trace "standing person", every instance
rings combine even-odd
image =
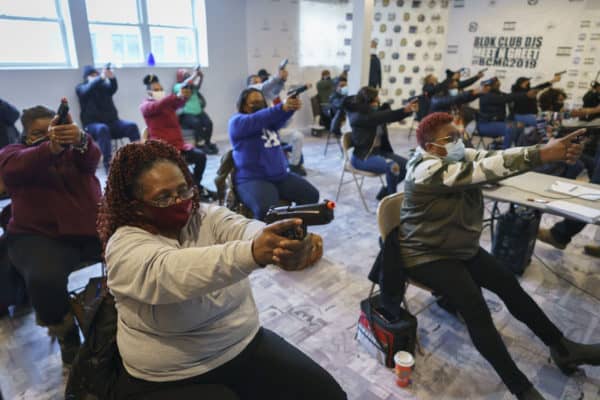
[[[128,138],[132,142],[140,140],[140,133],[137,125],[133,122],[119,119],[117,110],[113,101],[113,97],[118,88],[117,80],[111,68],[106,68],[100,73],[92,65],[84,66],[83,82],[76,87],[76,91],[80,104],[80,118],[85,130],[90,133],[99,146],[103,156],[104,168],[108,171],[112,154],[111,139]]]
[[[10,144],[15,143],[18,139],[18,132],[15,126],[16,122],[19,118],[20,113],[14,106],[4,100],[0,99],[0,149]]]
[[[478,123],[479,134],[482,136],[493,137],[503,137],[503,148],[506,149],[512,146],[518,139],[523,129],[522,124],[507,120],[507,115],[506,108],[507,104],[516,100],[527,97],[535,99],[538,92],[536,89],[531,89],[525,92],[520,92],[507,94],[500,91],[501,82],[495,77],[481,83],[485,86],[490,86],[490,90],[479,98],[480,108]]]
[[[68,276],[84,262],[99,262],[101,258],[101,249],[95,225],[101,193],[100,184],[95,175],[101,153],[89,134],[84,133],[69,117],[66,125],[57,125],[58,119],[53,111],[43,106],[37,106],[22,111],[23,136],[21,143],[9,145],[0,151],[0,173],[11,196],[12,216],[8,226],[8,254],[10,261],[24,280],[31,303],[36,313],[36,320],[39,325],[47,327],[50,334],[59,340],[62,362],[66,365],[71,364],[79,349],[80,337],[72,312],[67,291]]]
[[[254,218],[263,220],[269,208],[282,200],[302,204],[316,203],[319,198],[319,191],[307,181],[288,169],[288,163],[281,145],[279,131],[302,105],[298,98],[287,98],[285,103],[269,107],[261,91],[253,87],[243,90],[237,102],[238,112],[229,119],[229,135],[232,146],[235,169],[234,181],[237,194],[242,202],[253,212]]]
[[[194,170],[193,175],[196,183],[200,189],[200,194],[203,201],[211,201],[216,199],[216,194],[202,186],[202,179],[206,164],[206,154],[200,150],[189,144],[184,142],[176,111],[184,105],[191,95],[191,90],[188,88],[182,88],[179,95],[172,94],[166,95],[156,75],[151,74],[144,77],[143,82],[146,87],[147,95],[140,108],[148,129],[149,139],[155,139],[164,141],[170,144],[179,150],[185,160],[189,163],[194,165]]]
[[[199,66],[191,73],[184,69],[177,70],[177,83],[173,86],[173,91],[176,95],[180,95],[182,88],[187,87],[191,89],[191,96],[186,102],[182,109],[180,109],[179,120],[181,127],[187,129],[192,129],[197,147],[207,154],[218,154],[218,147],[211,141],[213,130],[213,124],[211,119],[206,112],[206,101],[200,92],[202,85],[204,76]],[[204,144],[200,145],[201,141]]]
[[[369,86],[375,88],[381,88],[382,84],[382,73],[381,62],[376,53],[378,44],[377,40],[373,39],[371,42],[370,68],[369,71]]]
[[[321,73],[321,80],[318,81],[316,85],[317,93],[319,97],[320,104],[329,104],[329,99],[332,94],[335,90],[336,86],[334,82],[332,81],[330,71],[328,70],[323,70]]]
[[[351,163],[354,168],[380,174],[386,173],[386,186],[382,187],[377,196],[378,201],[389,194],[395,193],[398,185],[404,178],[406,171],[405,167],[407,160],[394,152],[389,141],[386,124],[399,121],[413,114],[417,109],[416,102],[411,103],[402,109],[390,110],[388,105],[384,108],[380,103],[377,89],[370,87],[362,87],[356,95],[347,97],[344,102],[344,106],[352,131],[351,137],[354,148],[351,159]]]
[[[565,375],[572,374],[580,364],[600,365],[600,344],[586,345],[568,340],[520,285],[514,274],[479,245],[483,224],[484,205],[481,185],[529,170],[544,163],[560,161],[575,162],[583,149],[576,141],[580,131],[542,146],[521,147],[500,151],[465,149],[460,133],[452,123],[454,117],[445,113],[435,113],[426,117],[417,128],[417,139],[419,146],[408,163],[404,199],[400,213],[399,240],[400,258],[408,277],[444,296],[459,313],[464,321],[474,346],[491,365],[511,392],[520,400],[544,400],[541,395],[514,362],[494,324],[482,292],[482,287],[497,294],[512,315],[525,324],[549,347],[551,358]]]
[[[515,97],[513,106],[514,120],[520,122],[529,127],[536,127],[537,122],[538,106],[537,97],[519,96],[521,97]],[[552,80],[538,85],[532,88],[530,82],[532,78],[522,77],[518,78],[511,88],[511,93],[526,93],[533,89],[538,90],[542,90],[552,86],[552,84],[560,81],[562,75],[555,74]]]
[[[116,339],[123,366],[115,384],[116,400],[178,399],[235,400],[310,400],[314,399],[345,400],[346,394],[332,376],[315,362],[275,333],[261,326],[248,276],[271,263],[287,271],[301,270],[315,263],[321,256],[321,242],[316,235],[309,234],[303,241],[285,239],[283,232],[300,226],[301,220],[289,219],[266,226],[261,222],[250,220],[225,208],[201,203],[194,188],[195,183],[178,151],[165,143],[150,141],[128,145],[119,151],[108,176],[106,193],[101,206],[98,228],[105,249],[108,283],[115,300],[118,317]]]

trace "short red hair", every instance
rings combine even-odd
[[[425,117],[419,124],[416,133],[417,142],[421,148],[425,148],[425,144],[432,142],[434,138],[434,135],[438,128],[449,123],[453,123],[453,119],[452,115],[444,112],[435,112]]]

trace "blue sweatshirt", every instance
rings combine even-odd
[[[288,165],[286,157],[281,147],[281,142],[278,131],[283,127],[294,113],[283,111],[283,104],[272,107],[263,109],[252,114],[237,113],[229,120],[229,134],[233,149],[233,157],[236,171],[234,179],[236,184],[254,180],[265,180],[273,182],[281,181],[288,175]]]

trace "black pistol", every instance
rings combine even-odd
[[[297,98],[297,96],[309,89],[309,85],[306,85],[306,84],[293,89],[292,89],[287,92],[287,97]]]
[[[63,97],[57,111],[58,121],[57,120],[57,125],[65,125],[67,122],[67,115],[68,117],[69,108],[68,101],[66,97]],[[66,148],[70,146],[68,145],[64,145],[63,143],[62,147]]]
[[[334,212],[335,204],[333,201],[325,200],[320,203],[296,206],[290,206],[274,207],[270,208],[265,217],[265,223],[270,224],[280,220],[291,218],[298,218],[302,220],[302,230],[300,233],[295,229],[291,229],[283,233],[283,236],[293,240],[303,240],[307,234],[307,226],[316,225],[324,225],[330,223],[334,218]]]
[[[67,123],[67,116],[69,111],[69,107],[68,100],[64,97],[63,97],[57,111],[58,120],[57,125],[63,125]]]

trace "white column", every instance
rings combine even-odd
[[[362,86],[366,86],[368,83],[370,60],[370,47],[373,18],[374,0],[353,0],[353,15],[352,30],[351,57],[351,65],[349,73],[349,80],[348,85],[350,94],[355,94]]]

